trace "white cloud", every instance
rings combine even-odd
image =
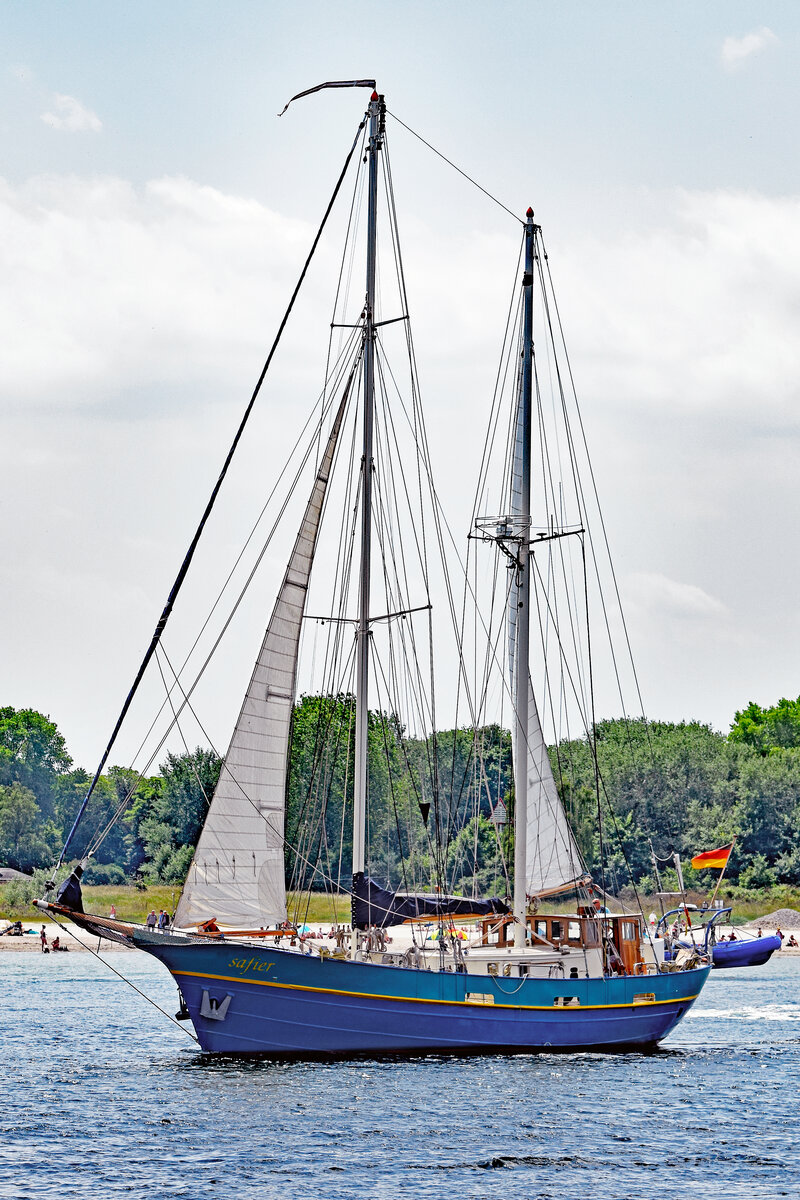
[[[100,629],[105,691],[96,701],[114,706],[119,682],[110,667],[146,638],[208,487],[261,365],[314,234],[311,224],[278,214],[259,202],[173,176],[136,187],[119,178],[51,177],[16,185],[0,182],[0,310],[5,350],[0,363],[2,493],[15,519],[4,522],[0,559],[14,566],[19,607],[7,624],[25,630],[2,658],[10,678],[12,649],[19,683],[8,703],[43,705],[52,692],[52,662],[64,655],[63,694],[46,701],[55,716],[66,710],[84,644]],[[549,247],[565,326],[639,660],[644,647],[645,701],[661,715],[701,715],[724,725],[741,699],[742,678],[754,693],[783,695],[798,658],[794,596],[800,588],[798,522],[786,498],[794,495],[800,403],[800,198],[718,191],[666,193],[643,206],[660,219],[621,234],[602,225]],[[457,520],[472,501],[476,432],[483,428],[508,299],[502,264],[514,261],[516,239],[481,236],[466,228],[438,238],[418,223],[404,234],[415,331],[439,490]],[[213,551],[229,562],[228,529],[256,506],[255,494],[317,394],[325,347],[307,333],[330,322],[328,275],[336,284],[338,240],[332,236],[313,264],[254,420],[263,422],[237,454],[248,456],[223,513]],[[135,594],[123,619],[139,631],[121,643],[113,615],[81,601],[71,581],[84,574],[96,596],[114,600],[103,580],[145,580],[149,595]],[[770,610],[775,636],[765,637],[749,614]],[[135,540],[154,531],[160,544],[146,555]],[[54,619],[61,587],[73,606]],[[356,266],[351,291],[357,298],[363,276]],[[28,650],[42,641],[37,667]]]
[[[754,55],[759,53],[778,41],[776,35],[765,25],[738,38],[730,36],[725,39],[722,46],[721,55],[723,64],[727,70],[736,70],[748,59]]]
[[[160,179],[138,189],[117,178],[39,177],[17,188],[0,182],[0,319],[5,324],[7,352],[0,363],[0,405],[106,405],[140,389],[157,387],[166,410],[178,389],[208,396],[239,371],[254,373],[274,333],[276,311],[284,304],[312,235],[303,223],[283,218],[254,201],[228,195],[182,178]]]
[[[99,132],[102,128],[102,123],[98,116],[76,99],[68,95],[55,93],[52,100],[54,112],[47,111],[41,114],[41,120],[54,129],[72,133],[77,132]]]
[[[729,611],[725,604],[696,585],[676,581],[662,574],[651,572],[640,572],[628,577],[626,590],[637,607],[647,609],[651,617],[683,621],[717,621],[729,617]]]
[[[800,344],[796,336],[797,311],[800,306],[800,198],[720,191],[703,193],[676,192],[664,198],[666,207],[659,226],[607,239],[584,235],[559,256],[558,288],[572,334],[570,342],[583,358],[579,381],[590,381],[593,392],[639,413],[671,410],[675,420],[705,415],[747,420],[762,430],[782,431],[797,426]]]

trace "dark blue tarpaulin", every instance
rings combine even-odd
[[[432,894],[415,894],[395,893],[382,887],[362,872],[353,878],[352,920],[353,926],[362,930],[374,926],[381,928],[398,924],[413,918],[432,918],[505,915],[510,911],[507,905],[497,897],[482,899]]]

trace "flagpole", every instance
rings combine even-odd
[[[734,836],[727,859],[721,870],[720,875],[709,904],[709,908],[712,908],[718,892],[721,883],[729,862],[733,847],[735,845],[736,837]]]

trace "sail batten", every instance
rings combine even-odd
[[[222,925],[253,928],[280,923],[286,919],[284,851],[285,792],[300,635],[310,576],[326,491],[349,394],[348,384],[337,412],[241,708],[175,916],[176,927],[192,926],[213,918]]]

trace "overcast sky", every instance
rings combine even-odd
[[[3,5],[0,71],[1,540],[0,703],[38,708],[56,720],[77,763],[95,767],[255,379],[363,109],[365,93],[326,93],[275,116],[293,93],[327,79],[373,76],[396,113],[521,215],[531,203],[545,231],[649,716],[666,719],[698,718],[726,731],[737,707],[800,693],[798,468],[800,323],[800,9],[795,2],[472,3],[208,3],[11,2]],[[390,140],[433,439],[455,445],[484,418],[487,395],[477,381],[495,365],[519,227],[395,127]],[[329,308],[310,297],[302,307],[197,571],[228,555],[257,504],[290,412],[321,383],[301,329]],[[267,579],[210,717],[217,736],[233,717],[274,581]],[[446,454],[444,488],[457,501],[462,480],[447,475],[458,455]]]

